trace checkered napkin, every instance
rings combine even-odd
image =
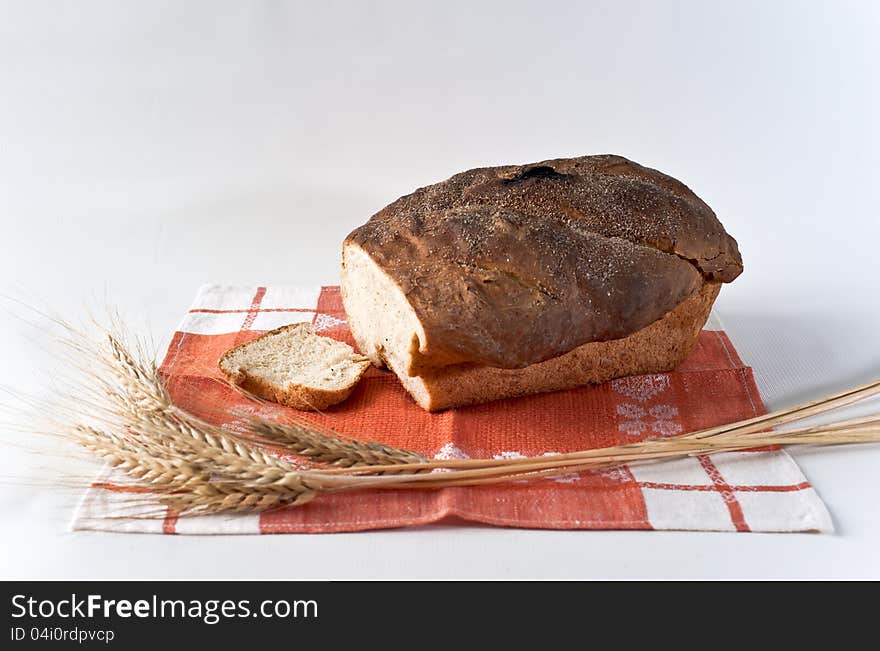
[[[349,399],[319,415],[253,402],[230,389],[220,378],[217,362],[223,351],[287,323],[310,321],[318,333],[351,343],[338,287],[235,287],[211,285],[203,287],[173,338],[161,368],[173,399],[183,408],[233,431],[243,425],[232,413],[237,410],[280,421],[294,412],[352,437],[376,440],[442,459],[487,457],[506,458],[553,454],[628,443],[649,437],[670,436],[765,413],[750,368],[743,364],[714,314],[710,319],[689,359],[674,372],[618,379],[605,384],[429,414],[415,405],[391,373],[371,368]],[[114,471],[105,471],[86,493],[73,523],[73,529],[190,534],[341,532],[425,524],[451,517],[498,526],[557,529],[627,529],[755,531],[831,531],[832,524],[825,506],[786,451],[765,449],[619,467],[612,470],[565,474],[532,482],[427,491],[378,491],[324,495],[304,506],[256,515],[219,515],[156,519],[125,518],[124,502],[134,488]]]

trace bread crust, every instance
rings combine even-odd
[[[346,388],[334,391],[323,390],[296,384],[289,385],[286,390],[281,390],[266,382],[245,372],[234,377],[227,375],[231,382],[239,386],[245,390],[261,398],[303,411],[315,411],[322,410],[346,400],[352,393],[361,377],[369,366],[370,362],[364,362],[362,371],[357,377],[357,381]]]
[[[424,409],[434,411],[514,397],[573,388],[584,385],[604,382],[618,377],[665,372],[677,367],[690,353],[709,315],[721,283],[710,281],[658,321],[624,338],[610,341],[587,343],[559,357],[521,369],[505,369],[469,364],[446,367],[415,377],[394,370],[413,399]]]
[[[297,323],[283,326],[267,332],[252,340],[239,345],[225,352],[218,362],[219,369],[230,382],[261,398],[300,410],[309,411],[323,410],[348,398],[351,394],[370,365],[369,359],[351,363],[359,367],[359,371],[350,384],[339,389],[331,390],[293,383],[283,388],[274,385],[241,369],[236,372],[231,372],[224,367],[224,362],[235,352],[246,347],[259,339],[273,336],[289,329],[309,327],[309,324]]]
[[[727,234],[709,207],[683,184],[670,177],[618,156],[594,156],[544,161],[529,165],[473,169],[398,199],[350,234],[344,246],[360,246],[400,288],[418,317],[425,334],[406,374],[421,375],[441,367],[466,363],[518,370],[563,355],[587,343],[620,340],[659,320],[706,283],[730,282],[743,270],[736,241]]]

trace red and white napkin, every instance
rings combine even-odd
[[[674,372],[618,379],[605,384],[429,414],[415,405],[391,373],[371,368],[349,400],[318,415],[277,406],[253,403],[226,386],[216,366],[221,353],[264,332],[288,323],[307,321],[321,334],[352,343],[337,287],[251,287],[210,285],[202,287],[171,342],[162,366],[172,398],[183,408],[232,430],[242,425],[230,412],[238,410],[282,420],[291,414],[311,419],[349,436],[380,441],[436,458],[511,457],[551,454],[626,443],[649,437],[674,435],[765,413],[751,370],[742,362],[714,313],[689,358]],[[555,529],[630,529],[788,532],[833,530],[828,510],[790,456],[783,450],[761,450],[631,465],[603,472],[572,473],[534,482],[429,491],[380,491],[320,496],[304,506],[256,515],[221,515],[149,519],[124,517],[132,486],[117,472],[104,471],[87,491],[71,526],[76,530],[194,534],[323,533],[421,525],[452,517],[496,526]]]

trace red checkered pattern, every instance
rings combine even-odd
[[[281,420],[294,413],[356,438],[368,438],[419,451],[431,458],[506,457],[545,455],[631,442],[650,437],[673,435],[757,415],[765,412],[750,369],[744,365],[713,314],[689,359],[672,373],[624,378],[600,385],[430,414],[415,406],[392,374],[371,368],[349,400],[320,414],[295,412],[285,407],[253,403],[225,385],[216,366],[219,356],[231,347],[284,324],[309,320],[318,333],[352,343],[337,287],[231,287],[203,286],[172,340],[161,368],[176,403],[205,419],[233,430],[243,425],[231,413],[237,410]],[[827,510],[787,452],[767,449],[626,466],[602,472],[569,473],[536,482],[428,491],[382,491],[322,496],[305,506],[258,515],[185,517],[150,520],[120,517],[131,486],[114,472],[106,471],[88,491],[74,521],[73,528],[179,534],[338,532],[426,524],[450,517],[501,526],[558,529],[667,529],[741,531],[831,531]]]

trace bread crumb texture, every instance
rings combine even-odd
[[[314,334],[310,323],[296,323],[268,332],[253,340],[227,351],[219,361],[219,368],[229,380],[260,397],[301,410],[320,410],[342,401],[348,397],[368,367],[369,359],[356,353],[348,344]]]

